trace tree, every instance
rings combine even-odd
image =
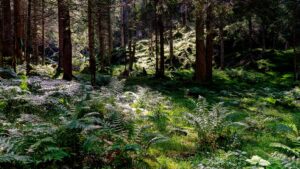
[[[42,43],[41,47],[42,51],[41,58],[42,56],[42,65],[46,64],[45,63],[45,0],[42,0],[42,19],[41,17],[42,21]]]
[[[164,47],[164,24],[163,19],[164,7],[163,0],[159,0],[158,3],[158,9],[157,24],[159,31],[159,49],[160,54],[159,63],[159,70],[157,76],[160,77],[164,77],[165,71],[165,64]]]
[[[213,28],[213,19],[214,21],[213,10],[214,5],[213,1],[211,1],[207,3],[207,7],[206,11],[207,15],[206,22],[206,29],[207,33],[206,42],[206,64],[207,82],[211,82],[212,80],[212,70],[213,52],[213,41],[214,37]]]
[[[0,66],[3,67],[3,21],[2,8],[0,8],[0,63],[1,61]],[[0,0],[0,6],[2,6],[2,0]]]
[[[134,1],[130,10],[130,14],[129,25],[129,44],[129,71],[131,71],[133,70],[133,66],[135,58],[136,42],[136,21],[136,6]]]
[[[104,32],[103,23],[104,25],[103,21],[104,19],[103,15],[103,11],[104,5],[102,1],[100,3],[99,1],[98,8],[98,36],[99,46],[99,50],[100,64],[101,70],[104,70],[105,64],[105,53],[104,36]]]
[[[228,16],[228,14],[231,9],[231,5],[225,0],[223,1],[218,1],[218,4],[216,4],[217,9],[216,7],[217,19],[218,20],[217,24],[219,32],[219,37],[220,55],[220,68],[223,70],[225,66],[225,60],[224,56],[225,52],[224,39],[224,27],[225,27]],[[251,37],[249,40],[249,41],[251,44],[252,39]],[[249,47],[251,48],[252,45],[250,44]],[[252,29],[252,26],[251,27]]]
[[[71,35],[70,20],[69,7],[70,1],[68,0],[58,0],[59,21],[59,28],[60,48],[60,57],[64,58],[61,60],[63,61],[62,65],[64,74],[63,75],[63,79],[66,80],[72,80],[73,75],[72,74],[72,50]],[[62,57],[61,55],[62,53]]]
[[[91,80],[91,84],[94,85],[95,85],[96,79],[96,66],[95,62],[94,47],[94,31],[93,14],[92,6],[93,6],[92,0],[88,0],[88,22],[89,40],[89,48],[90,64]]]
[[[155,37],[155,72],[156,76],[159,76],[159,47],[158,45],[159,41],[158,37],[159,39],[159,33],[158,18],[157,5],[158,7],[158,0],[155,0],[154,3],[154,12],[155,10],[154,15],[155,15],[154,17],[154,21]]]
[[[10,57],[11,62],[9,64],[15,68],[14,48],[13,30],[12,19],[11,4],[10,0],[2,0],[2,4],[3,20],[3,29],[4,33],[3,34],[3,47],[2,52],[3,56],[8,57]]]
[[[31,45],[32,41],[31,32],[31,14],[32,0],[28,0],[27,17],[27,25],[26,30],[27,28],[26,39],[26,58],[25,56],[26,60],[26,73],[29,74],[30,70],[30,56],[32,47]]]
[[[199,1],[195,3],[196,9],[196,53],[195,72],[195,78],[196,82],[201,83],[207,83],[207,74],[206,72],[207,70],[206,65],[207,67],[206,56],[205,44],[204,39],[205,41],[204,32],[204,3],[203,1]]]
[[[111,0],[109,0],[108,7],[107,6],[108,12],[108,17],[107,21],[108,29],[108,42],[109,46],[108,57],[109,55],[108,62],[109,66],[111,61],[111,56],[113,48],[113,40],[112,27],[111,12]]]
[[[32,63],[36,64],[37,66],[38,62],[38,54],[39,56],[38,47],[38,13],[39,15],[38,10],[38,4],[39,4],[38,0],[33,0],[33,17],[32,34],[33,41],[32,42],[32,60],[31,58]]]
[[[18,0],[14,0],[14,24],[15,42],[15,51],[16,59],[17,63],[21,63],[23,59],[22,52],[23,37],[24,31],[24,23],[22,18],[22,14],[23,12],[21,6],[24,6],[23,1]]]

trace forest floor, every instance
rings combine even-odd
[[[80,119],[80,113],[98,111],[106,118],[106,114],[113,112],[118,112],[137,126],[149,126],[148,132],[165,138],[163,141],[154,144],[145,150],[149,156],[156,158],[145,161],[153,168],[168,168],[172,169],[195,168],[241,168],[252,165],[246,161],[256,155],[270,162],[269,168],[288,168],[289,165],[299,169],[300,161],[291,157],[297,156],[299,147],[291,147],[289,138],[297,140],[300,136],[298,129],[300,125],[300,88],[295,86],[292,73],[277,73],[273,71],[263,72],[234,68],[236,69],[215,70],[213,84],[209,86],[200,86],[191,81],[192,72],[188,71],[178,72],[174,76],[163,79],[155,79],[150,76],[144,77],[132,77],[125,80],[111,79],[106,79],[102,77],[107,85],[95,90],[89,85],[79,81],[67,82],[60,80],[54,80],[38,76],[13,80],[1,80],[0,90],[1,96],[0,104],[1,116],[1,136],[2,145],[0,162],[11,159],[15,163],[27,163],[33,160],[46,161],[50,155],[38,145],[38,140],[52,137],[54,145],[62,150],[57,149],[59,158],[65,158],[69,156],[64,143],[58,143],[67,136],[56,136],[62,129],[74,123],[74,119]],[[222,102],[222,106],[226,109],[223,123],[227,125],[222,129],[216,141],[212,143],[200,143],[195,126],[189,124],[186,118],[187,113],[197,113],[197,99],[208,101],[206,106],[213,108],[215,104]],[[271,143],[282,143],[276,146]],[[215,119],[209,119],[213,124]]]
[[[159,144],[153,149],[153,153],[159,157],[160,162],[167,165],[167,168],[192,168],[196,165],[202,164],[206,166],[218,168],[242,168],[248,165],[245,159],[250,159],[252,156],[257,155],[265,159],[269,160],[271,164],[270,168],[289,168],[283,166],[284,162],[280,162],[280,160],[287,160],[286,163],[295,163],[293,168],[299,168],[300,162],[291,158],[291,162],[287,162],[289,158],[284,158],[276,153],[278,149],[272,147],[272,143],[278,143],[289,144],[288,138],[291,133],[297,140],[299,137],[298,128],[300,124],[300,88],[294,86],[292,74],[283,74],[272,72],[261,73],[259,72],[240,69],[230,69],[223,71],[216,70],[214,74],[214,81],[213,85],[205,87],[199,87],[199,85],[191,83],[188,79],[181,77],[177,80],[166,80],[162,82],[158,80],[148,79],[132,79],[128,81],[128,85],[136,84],[146,86],[155,91],[158,91],[171,100],[173,106],[168,115],[169,123],[172,127],[184,129],[190,133],[186,136],[174,136],[169,141]],[[206,99],[210,105],[222,102],[227,111],[225,120],[232,124],[240,124],[240,127],[223,131],[224,138],[219,140],[220,146],[214,153],[204,152],[200,150],[197,144],[197,138],[192,127],[177,120],[183,119],[186,112],[194,112],[195,106],[192,100],[196,100],[199,96]],[[232,138],[228,140],[228,133]],[[212,124],[215,119],[210,119]]]
[[[254,55],[248,56],[247,52],[226,56],[225,60],[230,60],[225,70],[214,69],[212,85],[202,86],[192,81],[193,75],[192,67],[194,50],[194,31],[182,29],[174,32],[174,45],[178,68],[174,71],[168,69],[164,79],[154,79],[153,74],[154,57],[149,57],[149,40],[142,40],[137,45],[137,63],[134,71],[129,78],[116,78],[125,69],[121,66],[116,66],[112,71],[113,76],[97,74],[97,87],[93,88],[88,82],[91,75],[75,72],[76,80],[69,82],[52,78],[55,70],[50,65],[33,67],[32,76],[27,77],[20,75],[16,78],[10,79],[0,79],[0,168],[81,168],[124,168],[199,169],[264,168],[279,169],[283,168],[296,169],[300,168],[300,130],[300,91],[299,84],[293,81],[293,75],[290,70],[293,56],[292,50],[284,51],[270,50],[262,57],[260,48],[254,51]],[[141,75],[142,68],[147,69],[148,75]],[[19,67],[18,73],[24,72],[24,67]],[[166,65],[170,63],[167,58]]]

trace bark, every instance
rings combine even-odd
[[[32,0],[28,0],[28,6],[27,13],[28,11],[27,18],[27,26],[26,30],[27,28],[26,39],[27,37],[26,42],[26,58],[25,56],[26,62],[26,73],[29,74],[30,70],[30,62],[31,46],[32,41],[31,32],[31,12]]]
[[[150,32],[150,38],[149,42],[150,40],[149,47],[149,53],[150,57],[153,57],[154,55],[154,49],[153,42],[154,44],[153,40],[154,42],[153,37],[154,37],[152,32],[151,34]]]
[[[159,77],[164,77],[165,70],[164,59],[164,30],[163,17],[160,13],[158,20],[159,29],[160,39],[160,64]]]
[[[23,32],[24,34],[23,30],[24,24],[23,26],[22,12],[23,14],[22,9],[20,5],[25,5],[21,3],[24,2],[19,0],[14,0],[14,22],[15,40],[15,55],[17,63],[21,63],[22,59],[22,50]]]
[[[262,25],[262,45],[263,53],[267,52],[266,51],[266,29],[264,25]]]
[[[32,49],[33,47],[32,59],[34,60],[32,60],[34,64],[38,64],[38,29],[37,24],[38,26],[38,19],[37,21],[38,14],[37,10],[38,4],[37,0],[33,0],[33,25],[32,25],[33,27],[32,32],[33,42]]]
[[[63,61],[63,65],[62,63],[64,73],[63,75],[63,79],[68,81],[72,80],[73,75],[72,74],[72,50],[71,35],[70,22],[69,5],[69,1],[67,0],[58,0],[58,8],[60,15],[59,22],[60,20],[61,24],[59,24],[59,31],[63,31],[62,34],[63,40],[62,38],[62,43]]]
[[[42,51],[41,55],[42,59],[42,65],[46,64],[45,63],[45,20],[44,16],[45,12],[45,0],[42,0],[42,43],[41,47]]]
[[[297,48],[297,44],[296,39],[297,39],[296,36],[296,24],[294,24],[293,29],[293,42],[294,58],[294,80],[296,81],[300,80],[299,74],[298,61],[297,56],[297,52],[298,52],[296,48]]]
[[[108,43],[109,47],[108,52],[108,65],[112,64],[111,63],[111,56],[113,48],[113,40],[112,29],[111,14],[111,10],[109,6],[108,9],[108,18],[107,22],[108,26]],[[109,5],[111,5],[110,2]]]
[[[103,28],[102,23],[103,25],[102,21],[103,17],[102,19],[102,13],[101,6],[99,6],[99,9],[98,14],[99,12],[98,21],[98,31],[99,47],[99,52],[100,60],[101,70],[104,70],[105,65],[104,61],[105,63],[104,53],[105,55],[105,48],[104,43],[103,30],[104,32]]]
[[[132,31],[129,27],[129,30],[128,35],[129,33],[128,42],[129,56],[129,62],[128,67],[129,71],[132,71],[133,69],[133,65],[132,50]]]
[[[253,37],[252,39],[253,35],[253,26],[252,19],[251,15],[248,19],[248,25],[249,29],[248,27],[249,31],[249,41],[248,39],[249,43],[249,47],[251,53],[252,52],[253,44]]]
[[[156,56],[155,60],[155,64],[156,76],[160,75],[159,74],[159,49],[158,40],[159,42],[158,37],[159,39],[158,19],[157,12],[155,12],[155,20],[154,18],[155,26],[154,24],[155,32],[155,58]]]
[[[121,18],[121,47],[124,48],[126,47],[125,36],[125,6],[124,6],[126,2],[124,1],[126,0],[121,0],[122,5],[121,8],[121,14],[120,12]]]
[[[211,82],[212,80],[212,68],[213,50],[213,29],[212,25],[213,15],[213,4],[209,4],[208,8],[207,9],[206,29],[207,30],[206,45],[206,64],[207,82]]]
[[[206,55],[204,37],[204,19],[203,15],[202,10],[199,9],[199,12],[197,12],[196,23],[196,54],[195,73],[195,78],[196,82],[201,83],[206,83],[207,79],[206,74],[207,69],[206,68]]]
[[[88,25],[89,43],[89,52],[90,58],[89,60],[90,64],[91,82],[92,85],[95,85],[96,79],[96,66],[95,62],[94,47],[94,26],[92,12],[93,14],[92,7],[92,0],[88,0]]]
[[[136,24],[135,26],[136,21],[136,17],[134,9],[135,7],[135,3],[134,3],[132,8],[134,8],[130,10],[131,15],[130,15],[131,17],[131,21],[129,21],[130,25],[129,32],[129,43],[130,41],[129,50],[130,50],[129,55],[130,55],[129,60],[129,71],[132,71],[133,70],[133,66],[135,58],[135,54],[136,40],[135,42],[136,36]]]
[[[3,56],[7,57],[11,57],[12,62],[8,64],[11,66],[14,66],[14,44],[13,33],[12,16],[10,0],[2,0],[2,4],[3,20],[3,32],[4,30],[3,37]]]
[[[174,47],[173,43],[174,45],[173,40],[173,27],[172,20],[170,24],[169,36],[169,40],[170,40],[169,44],[170,56],[169,55],[170,61],[170,65],[173,66],[174,54]]]
[[[222,20],[222,18],[221,18],[219,30],[220,46],[220,67],[223,71],[225,62],[224,53],[224,49],[225,51],[224,46],[224,24]]]
[[[223,27],[220,27],[220,65],[222,66],[220,66],[222,70],[223,70],[225,66],[224,67],[225,63],[224,50],[225,50],[224,45],[224,32]]]
[[[2,18],[3,20],[2,12],[2,8],[0,8],[0,66],[3,67],[3,22]],[[0,0],[0,4],[2,7],[2,0]]]
[[[182,16],[182,24],[184,27],[187,26],[188,14],[188,10],[187,1],[185,1],[187,0],[183,1],[183,5],[182,9],[183,7]]]
[[[58,13],[58,21],[59,29],[58,27],[59,31],[59,55],[58,66],[57,70],[58,74],[60,74],[62,70],[64,57],[63,54],[63,41],[64,35],[63,37],[64,28],[63,24],[64,20],[63,11],[62,12],[59,8]],[[61,7],[60,8],[62,2],[61,1],[63,0],[58,0],[58,5],[60,9]]]

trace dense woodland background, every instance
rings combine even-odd
[[[0,168],[181,168],[300,168],[300,90],[299,86],[300,74],[300,0],[295,0],[0,0]]]

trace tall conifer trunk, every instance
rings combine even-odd
[[[62,65],[64,74],[63,75],[63,79],[66,80],[72,80],[73,75],[72,74],[72,51],[71,34],[70,23],[69,4],[69,0],[58,0],[59,21],[59,27],[60,35],[59,37],[61,42],[60,42],[62,46],[60,46],[60,52],[62,52],[63,60],[63,61]]]
[[[92,7],[92,0],[88,0],[88,23],[89,41],[89,52],[90,58],[89,60],[90,64],[91,82],[92,85],[95,85],[96,79],[96,67],[95,63],[94,46],[94,28],[93,17],[92,12],[93,14]]]

